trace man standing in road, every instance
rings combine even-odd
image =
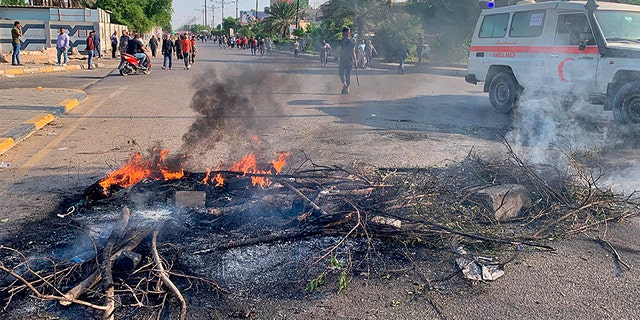
[[[192,44],[191,40],[188,35],[182,35],[180,42],[180,45],[184,62],[185,68],[185,70],[189,70],[191,66],[190,61],[190,57],[192,48]]]
[[[93,69],[92,63],[93,57],[95,53],[95,31],[92,30],[86,40],[87,44],[86,43],[86,48],[88,56],[88,68],[89,70]]]
[[[296,38],[296,40],[293,45],[294,55],[295,58],[297,58],[299,54],[300,48],[300,44],[298,40]]]
[[[117,48],[118,44],[118,40],[117,31],[114,31],[114,32],[110,37],[112,52],[112,59],[115,59],[116,57]]]
[[[61,65],[66,66],[68,62],[69,37],[65,32],[65,28],[60,28],[60,32],[57,38],[56,46],[57,52],[57,64],[55,65]],[[63,55],[64,57],[63,64],[61,60],[61,59]]]
[[[163,70],[167,68],[167,64],[170,71],[171,69],[172,71],[172,59],[174,47],[174,43],[173,42],[168,34],[164,34],[163,36],[162,45],[162,53],[164,58],[163,61],[163,66],[161,67]]]
[[[13,53],[12,54],[12,65],[14,66],[23,65],[20,61],[20,44],[21,46],[20,38],[23,34],[22,31],[22,27],[19,21],[15,21],[14,26],[11,30],[12,40]]]
[[[349,94],[350,79],[351,71],[356,61],[356,43],[351,39],[349,27],[344,27],[342,31],[343,31],[343,37],[340,41],[341,50],[340,51],[340,61],[338,70],[340,79],[343,85],[341,94]],[[357,65],[354,66],[357,68]]]
[[[94,43],[95,49],[94,56],[98,57],[96,58],[100,58],[102,57],[101,48],[100,34],[94,31]]]
[[[120,54],[127,53],[128,43],[130,39],[126,30],[123,30],[122,33],[122,37],[121,35],[119,43],[120,49]]]
[[[152,57],[156,57],[156,54],[158,45],[158,41],[155,35],[152,35],[151,39],[149,40],[149,44],[151,51]]]
[[[405,60],[408,56],[410,53],[404,39],[401,39],[399,45],[396,50],[396,56],[399,61],[399,65],[398,72],[400,74],[404,74],[405,72]]]

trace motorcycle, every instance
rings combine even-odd
[[[131,74],[140,72],[146,75],[151,72],[151,60],[147,57],[146,65],[144,66],[141,65],[139,60],[133,55],[125,53],[121,53],[121,62],[118,67],[119,71],[122,76],[127,76]]]

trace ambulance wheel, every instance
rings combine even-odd
[[[492,77],[489,87],[489,96],[491,104],[498,112],[505,113],[510,113],[514,108],[517,102],[518,96],[518,85],[516,80],[511,73],[501,72]]]
[[[613,115],[616,122],[623,124],[640,124],[640,82],[632,82],[624,85],[620,88],[614,97],[612,103]]]

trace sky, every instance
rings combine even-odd
[[[174,12],[172,18],[172,25],[175,30],[193,18],[197,19],[191,23],[203,24],[203,9],[205,0],[173,0],[173,8]],[[220,24],[222,20],[222,11],[221,4],[224,0],[206,0],[207,4],[207,21],[210,26],[212,15],[210,8],[214,5],[214,19],[215,25]],[[224,3],[224,17],[236,17],[236,0],[226,0]],[[238,11],[244,11],[255,10],[256,4],[256,0],[237,0],[238,6]],[[258,0],[258,11],[263,11],[265,6],[269,6],[270,0]],[[310,6],[316,8],[328,0],[309,0]]]

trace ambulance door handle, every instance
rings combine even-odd
[[[560,56],[556,54],[552,54],[551,57],[552,58],[557,58]]]
[[[582,56],[584,57],[579,57],[578,59],[588,60],[592,60],[595,58],[588,56]]]

